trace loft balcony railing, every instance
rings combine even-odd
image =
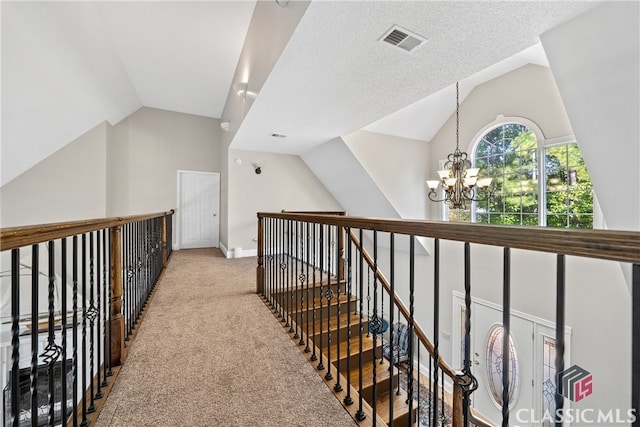
[[[3,408],[2,425],[11,427],[34,426],[88,426],[96,417],[127,355],[127,342],[134,338],[146,305],[171,253],[173,211],[154,214],[59,223],[35,226],[0,229],[1,258],[0,292],[2,307],[0,326],[2,361],[1,377]]]
[[[392,220],[350,217],[342,213],[281,212],[277,213],[258,213],[258,243],[257,290],[291,336],[354,418],[362,425],[490,426],[494,424],[472,408],[471,402],[478,383],[472,371],[471,339],[472,281],[471,247],[476,244],[502,247],[503,280],[501,285],[503,337],[509,337],[511,330],[511,250],[518,249],[555,254],[555,260],[549,268],[555,270],[555,373],[565,370],[565,309],[568,303],[566,289],[566,257],[594,258],[631,265],[632,299],[631,366],[626,367],[631,378],[630,402],[622,402],[637,414],[640,400],[640,232],[513,227],[425,221]],[[439,244],[446,241],[461,242],[464,251],[459,269],[463,272],[464,300],[461,369],[455,369],[442,357],[441,330],[441,267],[443,254]],[[433,304],[416,306],[416,256],[419,239],[430,240],[433,277],[419,286],[429,288]],[[509,405],[509,340],[504,338],[501,346],[502,426],[514,425]],[[559,391],[555,396],[556,418],[551,425],[563,425],[562,411],[566,402]],[[420,319],[432,318],[428,330],[416,322],[417,312],[428,313]],[[381,271],[384,263],[387,276]]]

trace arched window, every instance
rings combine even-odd
[[[486,132],[476,145],[474,154],[475,166],[480,168],[480,177],[492,177],[491,196],[484,199],[475,203],[475,221],[480,223],[526,225],[537,225],[539,220],[539,189],[538,182],[539,174],[537,138],[532,129],[522,124],[516,123],[505,123]]]
[[[480,168],[479,176],[492,178],[490,192],[479,192],[477,201],[472,203],[468,211],[449,212],[449,218],[455,220],[469,220],[479,223],[513,225],[536,225],[573,228],[593,228],[594,197],[592,183],[577,143],[571,138],[560,141],[547,141],[538,127],[527,119],[502,117],[486,127],[476,136],[471,155],[474,166]]]

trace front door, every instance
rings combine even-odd
[[[177,218],[179,248],[194,248],[219,247],[219,215],[220,173],[178,171],[178,182],[179,190]]]
[[[478,388],[472,395],[473,407],[480,413],[494,422],[498,425],[502,425],[502,345],[504,337],[502,322],[502,311],[482,304],[474,303],[472,307],[472,337],[471,349],[472,371],[478,381]],[[530,410],[534,407],[534,323],[521,317],[511,315],[510,324],[511,347],[510,356],[510,408],[511,426],[516,419],[512,417],[519,409]]]

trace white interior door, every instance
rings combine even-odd
[[[473,330],[471,347],[472,371],[478,381],[478,388],[472,395],[472,401],[475,409],[498,425],[502,424],[502,345],[504,336],[502,325],[502,311],[480,304],[472,304],[472,326]],[[510,419],[519,409],[528,410],[534,409],[534,322],[520,317],[511,315],[510,330],[512,346],[512,351],[510,359],[512,378],[510,388],[513,387],[510,397]],[[517,425],[527,425],[520,422]]]
[[[178,206],[177,217],[179,248],[194,248],[219,247],[219,223],[220,173],[213,173],[182,171],[178,171]]]

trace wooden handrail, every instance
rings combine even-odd
[[[378,269],[377,270],[371,257],[364,247],[361,245],[359,240],[355,234],[351,231],[350,238],[361,251],[366,262],[374,272],[387,292],[391,295],[391,286],[384,274]],[[432,358],[434,357],[435,349],[420,326],[414,322],[414,329],[417,336],[421,343],[426,347]],[[448,365],[440,355],[438,357],[438,365],[442,368],[446,375],[450,377],[455,383],[456,377],[456,371]],[[402,315],[408,320],[410,316],[410,312],[399,297],[394,293],[393,296],[394,301]]]
[[[80,234],[107,228],[109,228],[144,220],[172,214],[175,212],[172,208],[170,211],[148,214],[85,220],[17,227],[4,228],[0,229],[0,250],[4,251]]]
[[[456,223],[441,221],[387,219],[309,214],[277,213],[258,213],[258,218],[266,217],[311,222],[353,228],[417,236],[519,249],[632,263],[640,264],[640,231],[585,230],[539,227],[501,226],[482,224]]]

